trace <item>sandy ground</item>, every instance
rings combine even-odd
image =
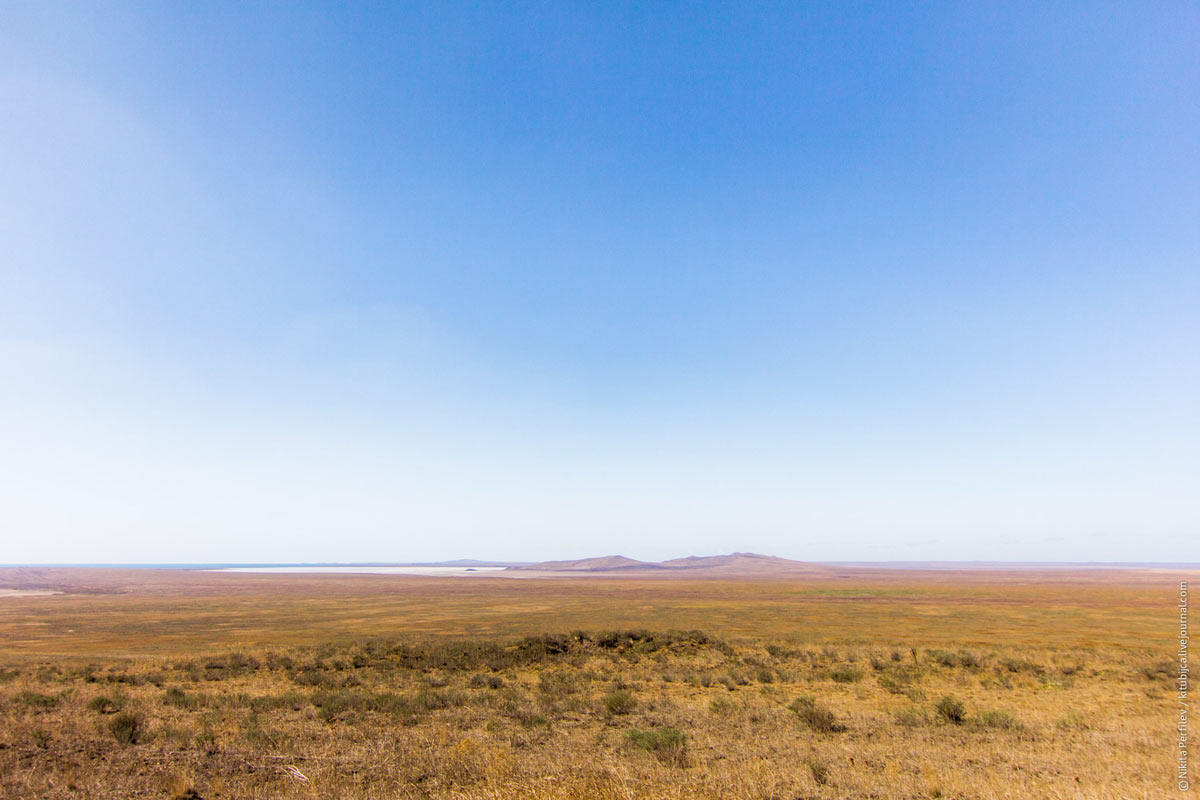
[[[0,598],[9,597],[49,596],[63,594],[61,591],[49,590],[37,590],[15,589],[0,588]]]

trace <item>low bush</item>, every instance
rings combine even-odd
[[[292,673],[291,678],[297,685],[314,687],[333,688],[337,686],[338,681],[335,677],[315,668],[303,668]]]
[[[983,663],[981,657],[976,653],[965,650],[960,650],[957,655],[957,661],[959,665],[966,668],[975,669],[982,667]]]
[[[830,778],[830,771],[829,766],[825,762],[814,757],[807,759],[806,762],[815,783],[820,786],[828,785]]]
[[[477,688],[486,688],[494,690],[502,688],[505,684],[503,678],[498,675],[488,675],[478,674],[473,676],[470,682],[470,686]]]
[[[655,729],[643,730],[632,729],[626,733],[627,739],[638,748],[651,753],[664,764],[681,765],[686,761],[686,753],[687,737],[682,731],[671,727],[663,727]]]
[[[124,699],[116,696],[100,695],[89,701],[88,708],[102,714],[110,714],[115,713],[123,708],[124,704]]]
[[[1172,682],[1178,678],[1177,667],[1174,662],[1168,660],[1164,660],[1142,665],[1138,670],[1141,675],[1150,680],[1160,680],[1165,679]]]
[[[637,707],[637,700],[629,691],[616,691],[604,698],[603,705],[606,712],[612,715],[623,715],[631,713]]]
[[[1002,710],[982,710],[972,719],[972,723],[980,727],[1010,730],[1021,729],[1021,723],[1009,712]]]
[[[135,686],[140,685],[145,682],[142,676],[137,675],[124,672],[112,672],[104,676],[105,681],[109,683],[115,683],[131,685]]]
[[[15,699],[19,703],[30,709],[41,711],[50,709],[54,707],[58,704],[59,700],[58,696],[35,692],[25,691],[17,695]]]
[[[1045,668],[1038,664],[1027,659],[1020,659],[1010,658],[1002,661],[998,669],[1002,669],[1012,673],[1026,672],[1035,675],[1040,675],[1045,672]]]
[[[860,681],[864,676],[863,670],[851,667],[841,667],[830,672],[829,676],[833,681],[841,683],[852,683]]]
[[[306,704],[307,699],[303,694],[296,692],[286,692],[279,695],[264,695],[254,696],[249,699],[248,707],[255,712],[285,709],[299,710]]]
[[[815,698],[810,696],[804,696],[797,699],[789,706],[789,710],[796,714],[802,722],[814,731],[825,733],[837,732],[845,729],[837,721],[835,714],[830,710],[817,702]]]
[[[710,713],[719,716],[728,716],[734,713],[738,707],[736,703],[726,698],[717,697],[710,701],[709,706]]]
[[[939,700],[935,707],[937,714],[947,721],[954,724],[962,724],[966,718],[965,707],[961,701],[951,695],[946,695]]]
[[[549,719],[543,715],[535,712],[530,709],[520,709],[513,715],[513,719],[523,726],[528,728],[543,727],[549,727],[551,724]]]
[[[462,692],[422,690],[414,694],[378,693],[340,689],[336,690],[319,690],[312,695],[310,702],[318,711],[318,716],[328,723],[341,718],[349,712],[369,711],[387,714],[410,720],[429,712],[464,705],[467,698]],[[285,695],[289,700],[294,699],[289,695]]]
[[[118,715],[112,719],[108,725],[108,730],[119,744],[126,745],[136,744],[144,736],[144,722],[141,716],[137,714],[125,712]]]
[[[880,687],[892,694],[903,695],[912,688],[922,675],[914,669],[897,666],[886,670],[878,675],[877,680]]]
[[[164,705],[191,711],[208,706],[208,697],[199,693],[188,693],[177,687],[171,687],[164,692],[162,699]]]

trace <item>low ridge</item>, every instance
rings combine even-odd
[[[619,555],[571,560],[549,561],[515,567],[509,569],[545,572],[647,572],[668,573],[693,572],[714,573],[749,573],[788,572],[814,568],[812,564],[778,557],[746,552],[735,552],[730,554],[711,556],[689,556],[657,562],[640,561]]]
[[[661,562],[662,566],[672,568],[698,568],[732,566],[773,566],[784,567],[792,565],[801,565],[805,563],[782,558],[752,553],[735,552],[725,555],[701,557],[693,555]]]
[[[641,561],[618,555],[588,558],[576,560],[566,560],[550,561],[510,568],[520,570],[555,571],[597,571],[661,569],[661,565],[650,562]]]

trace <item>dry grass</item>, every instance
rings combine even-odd
[[[60,579],[53,585],[93,593],[4,600],[0,616],[6,663],[0,666],[0,797],[183,798],[727,798],[731,800],[797,800],[801,798],[1160,798],[1172,795],[1174,710],[1170,671],[1173,576],[1130,573],[1069,576],[1064,586],[1026,574],[852,574],[814,582],[428,579],[274,579],[198,576],[170,576],[104,573]],[[703,622],[707,634],[665,632],[678,624]],[[597,633],[629,624],[654,632]],[[534,635],[576,627],[593,633]]]

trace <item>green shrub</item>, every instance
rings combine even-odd
[[[36,710],[46,710],[54,707],[58,704],[59,696],[50,695],[36,692],[25,691],[16,696],[16,700],[28,708]]]
[[[629,691],[617,691],[609,695],[604,699],[603,704],[605,709],[609,714],[616,715],[624,715],[632,712],[637,705],[637,700]]]
[[[318,716],[328,723],[350,712],[372,711],[389,714],[410,720],[427,712],[463,705],[467,699],[464,694],[456,692],[440,692],[429,690],[422,690],[412,695],[404,695],[388,692],[376,694],[370,692],[340,689],[336,690],[317,690],[310,699],[311,704],[318,709]],[[289,695],[284,695],[289,700],[297,699]]]
[[[634,729],[627,732],[627,739],[638,748],[651,753],[664,764],[682,765],[686,758],[686,750],[687,738],[683,732],[675,728],[667,727],[655,728],[657,729],[643,730]]]
[[[957,661],[954,654],[942,651],[932,651],[930,653],[936,662],[941,665],[947,667],[953,667],[957,665]]]
[[[248,707],[254,712],[284,709],[300,710],[306,703],[308,698],[297,692],[286,692],[280,695],[262,695],[250,697]]]
[[[1044,667],[1027,659],[1017,659],[1009,658],[1001,662],[1000,667],[1011,673],[1026,672],[1036,675],[1040,675],[1046,671]]]
[[[211,725],[205,724],[203,728],[195,735],[195,744],[206,752],[211,754],[216,751],[217,743],[217,737],[216,732]]]
[[[472,677],[470,685],[475,688],[486,688],[495,690],[504,686],[504,679],[498,675],[484,675],[480,674]]]
[[[436,691],[422,690],[413,697],[413,703],[419,709],[425,711],[431,711],[463,706],[466,702],[466,697],[462,692],[448,691],[440,692]]]
[[[550,720],[543,715],[539,714],[528,709],[519,710],[514,716],[515,720],[524,727],[548,727],[551,725]]]
[[[812,696],[804,696],[795,700],[789,707],[800,719],[806,725],[814,731],[826,733],[840,731],[844,729],[837,721],[833,712],[819,703]]]
[[[959,650],[957,657],[957,661],[960,666],[975,669],[982,667],[982,660],[979,655],[973,652],[964,650]]]
[[[914,668],[908,668],[901,666],[894,666],[878,675],[877,680],[880,687],[893,694],[902,695],[909,691],[920,678],[920,673]]]
[[[163,705],[189,710],[195,710],[208,705],[208,699],[204,694],[194,693],[188,693],[177,687],[171,687],[164,692],[162,699]]]
[[[946,695],[939,700],[935,708],[938,714],[945,720],[954,724],[960,724],[964,722],[966,717],[965,709],[961,701],[950,695]]]
[[[734,713],[738,706],[732,701],[726,698],[719,697],[712,700],[709,705],[709,709],[710,713],[720,716],[728,716]]]
[[[312,705],[318,709],[318,715],[324,722],[331,722],[337,717],[349,711],[363,708],[365,704],[362,694],[349,691],[317,691],[311,698]]]
[[[144,735],[144,723],[140,715],[126,712],[118,715],[112,719],[108,725],[108,729],[119,744],[126,745],[136,744]]]
[[[1168,660],[1165,660],[1143,665],[1138,670],[1142,676],[1150,680],[1165,680],[1173,684],[1178,677],[1178,671],[1175,663]]]
[[[100,695],[92,699],[88,704],[89,709],[102,714],[108,714],[115,713],[124,707],[124,699],[116,696]]]
[[[332,688],[336,686],[337,682],[333,676],[327,674],[323,671],[311,668],[305,668],[292,673],[291,678],[297,685],[306,686]]]
[[[1019,721],[1009,712],[1002,710],[982,710],[973,718],[973,722],[980,727],[993,728],[1008,730],[1012,730],[1019,729],[1023,727]]]
[[[825,762],[814,757],[807,760],[807,764],[814,780],[819,786],[823,786],[829,783],[830,775],[830,770],[828,766]]]
[[[831,671],[830,678],[836,682],[843,683],[851,683],[860,681],[865,674],[859,669],[851,667],[843,667]]]
[[[111,672],[103,677],[107,683],[116,683],[136,686],[144,683],[144,679],[140,676],[124,672]]]

